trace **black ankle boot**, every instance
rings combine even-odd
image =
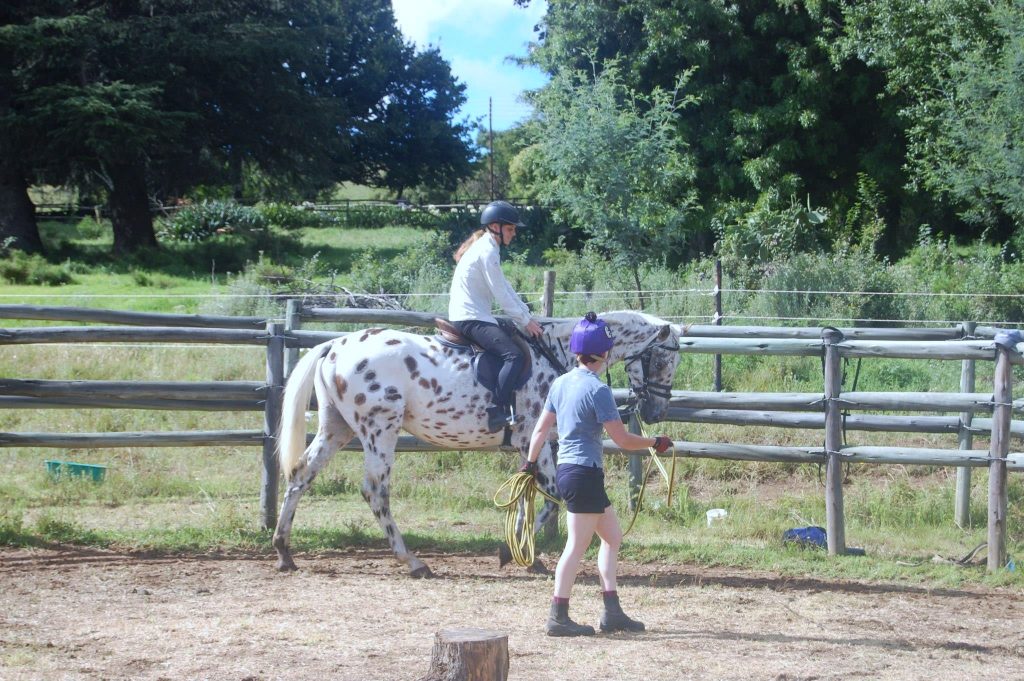
[[[613,596],[604,595],[604,612],[600,620],[600,628],[602,632],[611,632],[622,631],[639,632],[645,630],[645,625],[641,622],[631,619],[622,611],[617,594]]]
[[[496,406],[491,406],[486,409],[488,420],[488,433],[494,433],[502,430],[511,423],[511,415],[508,407]]]
[[[571,620],[568,615],[568,603],[558,603],[552,602],[548,619],[546,625],[546,633],[550,636],[568,637],[575,636],[590,636],[595,634],[594,628],[588,625],[580,625]]]

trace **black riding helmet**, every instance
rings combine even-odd
[[[495,223],[515,225],[518,228],[525,227],[525,223],[521,222],[519,211],[508,202],[499,200],[489,203],[480,214],[480,225],[485,226]]]

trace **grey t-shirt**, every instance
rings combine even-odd
[[[610,388],[602,382],[597,374],[585,368],[578,367],[554,380],[548,395],[544,410],[555,413],[559,440],[558,463],[602,467],[603,455],[602,437],[604,421],[620,419]]]

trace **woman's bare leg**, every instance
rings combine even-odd
[[[599,522],[604,516],[600,514],[578,513],[567,512],[567,519],[568,536],[565,548],[562,553],[555,571],[555,597],[568,599],[570,595],[578,570],[581,559],[589,546]]]
[[[615,512],[612,506],[608,506],[598,519],[595,529],[601,540],[601,544],[598,555],[598,568],[603,592],[613,592],[617,590],[617,558],[623,535]]]

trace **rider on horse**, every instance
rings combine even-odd
[[[492,404],[487,410],[489,432],[496,432],[511,424],[513,389],[526,360],[526,356],[498,324],[491,310],[496,300],[503,311],[531,336],[538,337],[543,333],[541,326],[532,317],[529,309],[516,293],[503,274],[500,265],[500,247],[509,245],[516,235],[517,228],[523,227],[518,210],[506,201],[494,201],[486,206],[480,216],[481,228],[466,240],[455,254],[457,264],[450,290],[448,318],[462,335],[502,360],[496,389],[492,394]]]

